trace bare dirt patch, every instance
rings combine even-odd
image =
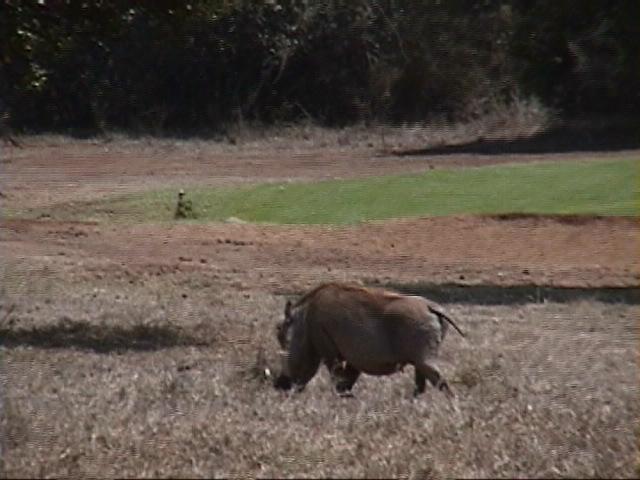
[[[625,218],[600,218],[575,220],[535,217],[501,219],[486,217],[449,217],[390,221],[350,227],[302,227],[222,224],[202,225],[185,224],[105,225],[73,222],[13,220],[5,221],[0,236],[5,252],[11,256],[34,255],[48,258],[50,262],[79,262],[96,272],[120,270],[145,275],[159,270],[196,271],[211,275],[221,275],[232,283],[239,282],[250,288],[299,291],[320,280],[354,278],[367,282],[386,283],[392,279],[402,282],[509,285],[527,284],[572,287],[622,287],[637,286],[640,279],[640,261],[636,248],[640,225],[637,220]]]

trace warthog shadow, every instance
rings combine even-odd
[[[83,321],[61,317],[56,323],[52,324],[28,328],[13,328],[4,326],[0,326],[0,345],[5,347],[28,346],[53,349],[60,348],[74,348],[94,351],[100,353],[106,353],[131,350],[138,351],[153,351],[165,348],[181,346],[201,346],[210,344],[202,336],[189,333],[178,327],[168,324],[145,324],[139,323],[131,325],[98,325]]]

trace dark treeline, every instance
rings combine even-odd
[[[298,0],[244,1],[239,0],[141,1],[5,0],[0,7],[0,108],[6,122],[16,131],[100,131],[116,129],[134,132],[171,133],[214,132],[235,121],[250,120],[272,123],[309,119],[325,125],[342,125],[358,121],[415,122],[435,117],[456,120],[482,114],[491,105],[517,97],[536,96],[544,103],[569,114],[634,112],[640,110],[640,3],[636,0],[538,0]]]

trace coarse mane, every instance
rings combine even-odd
[[[370,288],[359,285],[339,282],[327,282],[329,283],[324,283],[314,288],[302,296],[293,306],[296,307],[303,305],[315,296],[322,290],[329,288],[334,288],[346,291],[359,292],[372,297],[390,299],[400,298],[404,295],[396,292],[378,288]]]

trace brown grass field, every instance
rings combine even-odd
[[[268,139],[231,146],[198,141],[140,140],[85,141],[51,137],[22,138],[23,148],[2,148],[2,207],[24,210],[55,206],[50,219],[4,219],[0,229],[1,267],[0,302],[0,437],[2,477],[397,477],[401,478],[488,477],[640,477],[638,348],[640,336],[638,301],[618,301],[598,293],[609,287],[637,287],[640,277],[637,219],[609,218],[560,219],[551,217],[465,217],[401,220],[346,227],[321,227],[220,224],[143,224],[70,222],[57,219],[54,212],[71,202],[160,186],[223,185],[270,180],[348,177],[505,162],[574,158],[574,154],[488,156],[468,154],[402,157],[376,154],[366,137],[352,143],[331,138],[325,142]],[[469,337],[465,340],[451,332],[445,341],[438,364],[457,395],[452,401],[432,389],[414,400],[412,368],[389,377],[362,376],[354,390],[355,399],[338,398],[323,370],[300,395],[277,392],[263,376],[264,368],[278,369],[274,325],[281,318],[286,298],[329,279],[381,285],[467,285],[470,294],[446,306]],[[580,287],[594,295],[550,301],[535,295],[509,301],[473,296],[473,287],[490,284],[499,287]]]

